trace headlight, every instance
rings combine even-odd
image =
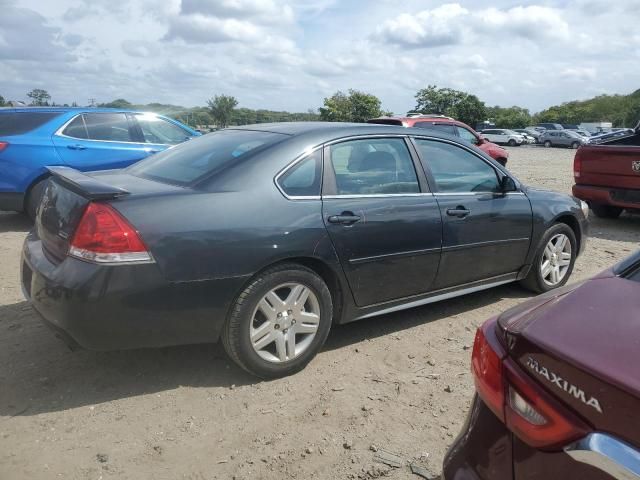
[[[581,200],[581,208],[585,218],[588,218],[589,212],[589,206],[587,203],[587,202]]]

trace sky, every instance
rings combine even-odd
[[[431,84],[474,93],[488,105],[523,106],[534,112],[565,101],[589,98],[599,94],[630,93],[640,87],[640,0],[559,0],[508,2],[459,1],[448,3],[423,0],[0,0],[0,95],[11,100],[27,100],[26,93],[34,88],[45,88],[56,102],[86,104],[90,98],[103,103],[122,97],[133,103],[159,102],[188,106],[205,105],[207,99],[217,94],[235,95],[241,107],[296,111],[316,110],[333,92],[352,88],[378,95],[385,109],[401,114],[415,107],[415,92]]]

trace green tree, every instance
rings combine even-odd
[[[324,99],[324,107],[319,107],[320,116],[321,120],[335,122],[365,122],[369,119],[381,116],[383,113],[381,106],[381,101],[374,95],[352,89],[348,89],[348,94],[339,91],[330,97]]]
[[[98,107],[108,108],[129,109],[133,107],[133,105],[125,99],[120,98],[110,102],[98,104]]]
[[[506,108],[497,106],[493,107],[487,107],[487,117],[495,123],[497,127],[504,128],[523,128],[531,124],[532,118],[528,110],[524,108],[516,106]]]
[[[434,85],[429,85],[427,88],[419,90],[415,95],[416,101],[415,111],[424,114],[440,114],[453,117],[472,126],[486,119],[486,109],[485,104],[474,95],[448,88],[439,88]]]
[[[228,126],[232,117],[235,107],[239,104],[236,98],[232,96],[222,95],[217,95],[207,101],[207,102],[211,116],[219,128],[224,128]]]
[[[0,95],[0,107],[6,106],[8,105],[3,96]]]
[[[27,93],[27,96],[32,99],[31,104],[33,106],[48,106],[51,99],[51,95],[45,90],[41,89],[33,89],[31,92]]]

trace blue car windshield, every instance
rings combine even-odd
[[[287,138],[287,135],[271,132],[244,130],[233,130],[229,129],[212,133],[193,139],[157,154],[128,168],[127,172],[134,175],[162,182],[184,186],[195,184],[218,173],[234,163],[247,160],[275,144]]]

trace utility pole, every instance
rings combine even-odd
[[[91,98],[87,101],[89,101],[89,106],[91,107],[95,107],[96,101],[96,99],[95,98]]]

